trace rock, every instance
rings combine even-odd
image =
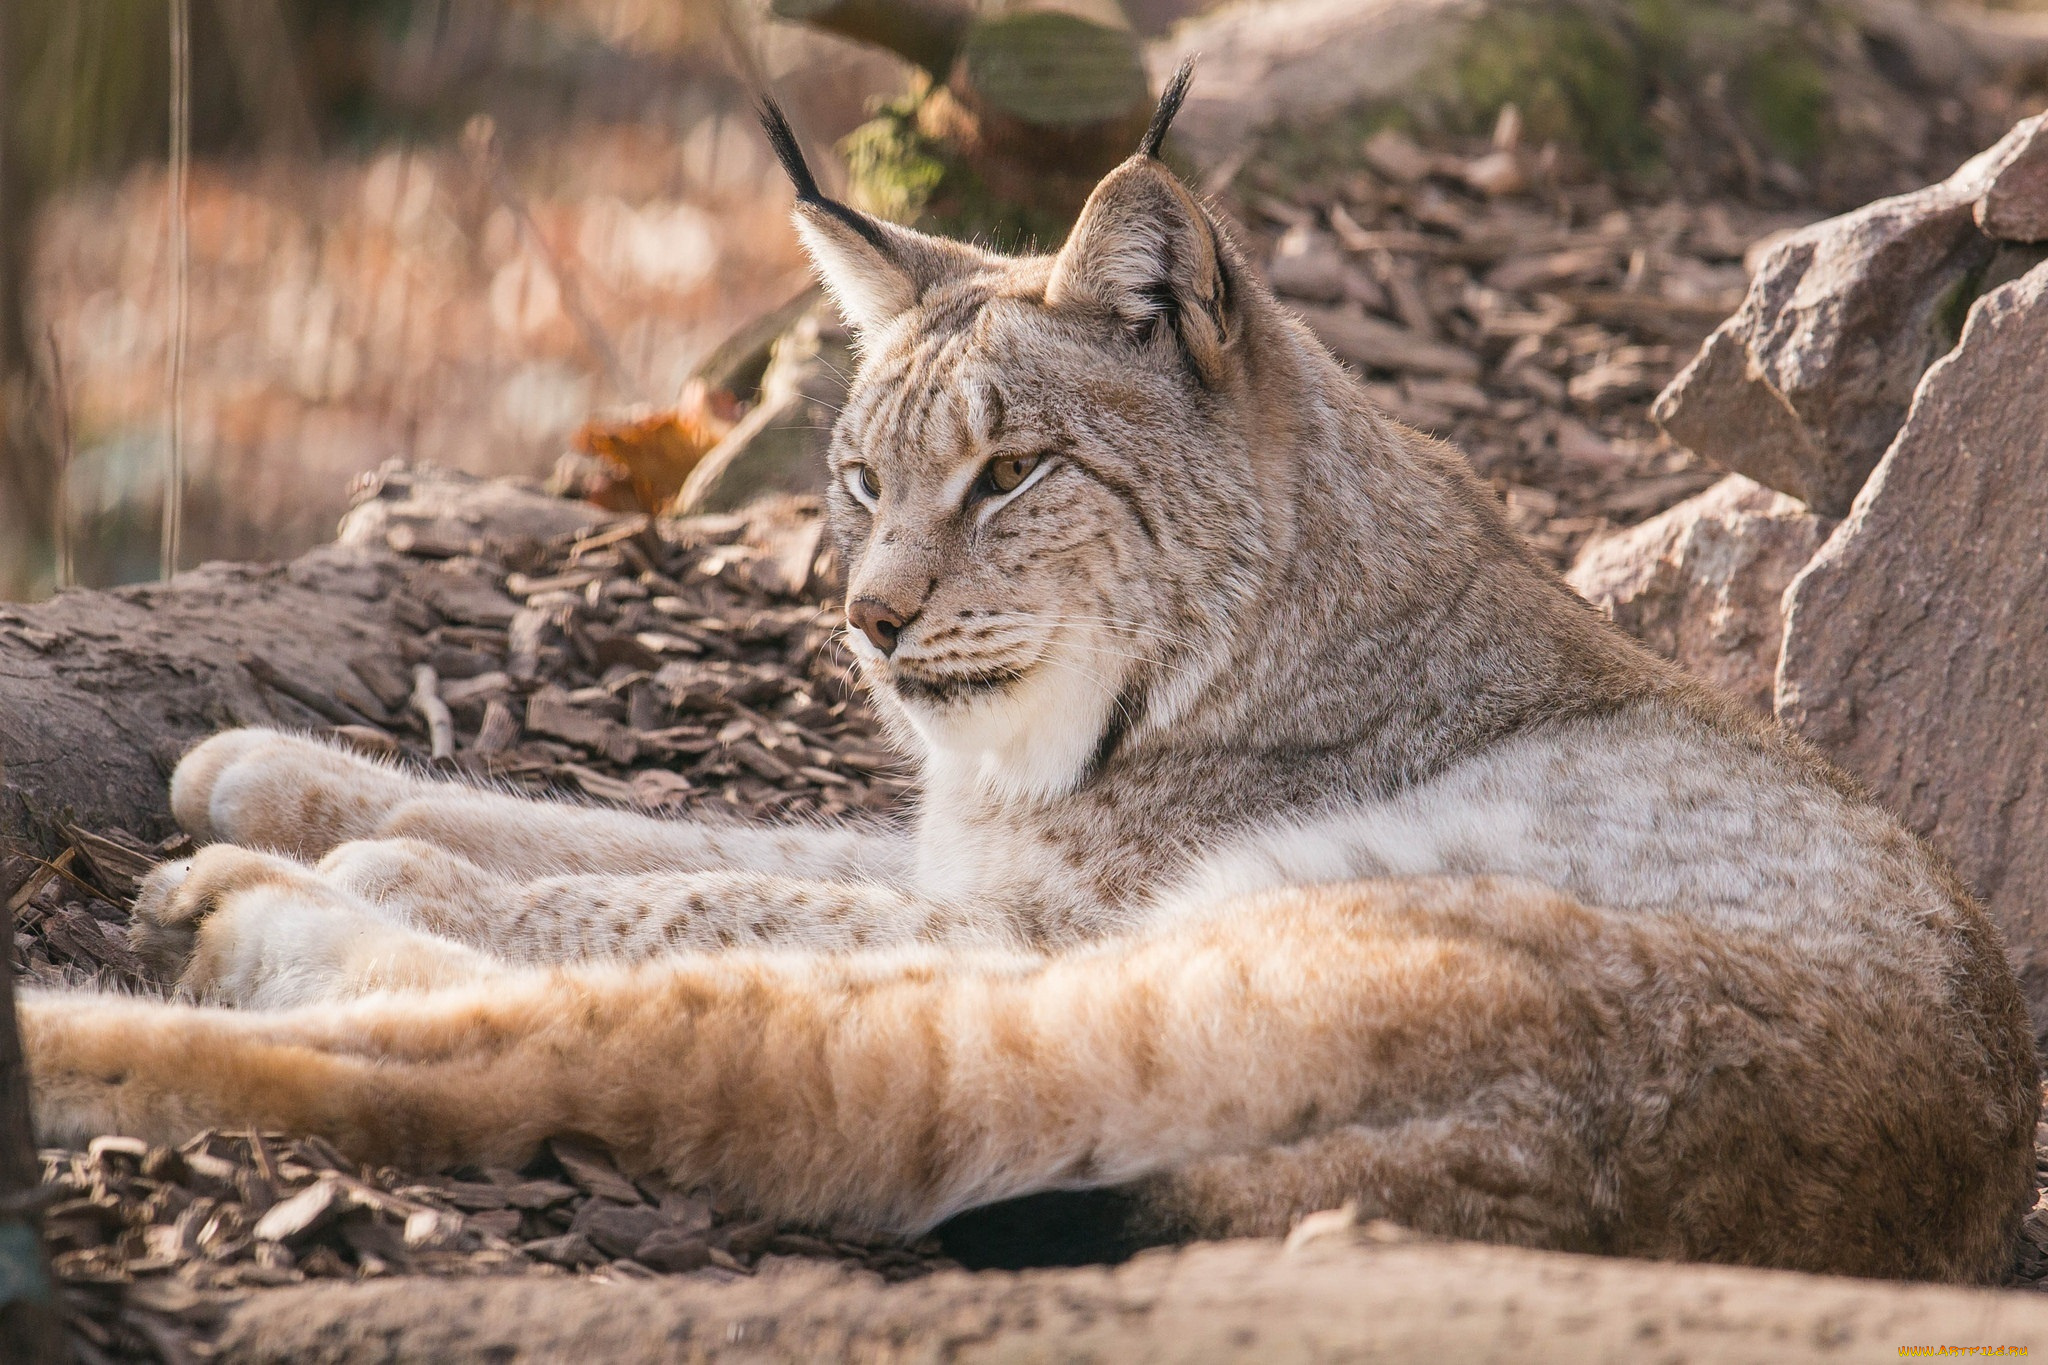
[[[1997,170],[2032,134],[2026,123],[1939,185],[1887,199],[1789,235],[1765,256],[1742,305],[1708,340],[1695,360],[1658,398],[1652,414],[1675,440],[1714,461],[1801,500],[1823,515],[1842,516],[1897,431],[1921,374],[1955,343],[1956,324],[1998,250],[1977,227],[1974,207]]]
[[[1787,628],[1777,694],[1777,713],[1864,781],[1873,792],[1952,858],[1963,877],[1988,903],[2013,953],[2038,1026],[2048,1019],[2048,440],[2048,371],[2048,264],[1982,297],[1972,309],[1959,347],[1927,372],[1906,423],[1845,521],[1787,592]]]
[[[1202,56],[1201,74],[1174,126],[1175,142],[1200,164],[1214,166],[1249,144],[1258,130],[1281,121],[1309,127],[1330,120],[1346,108],[1411,95],[1420,78],[1460,41],[1472,17],[1486,9],[1486,0],[1249,0],[1245,3],[1217,5],[1179,25],[1146,55],[1154,89],[1161,88],[1167,75],[1188,55]]]
[[[2031,243],[2048,240],[2048,115],[2038,115],[2021,123],[1999,146],[2005,151],[1989,173],[1989,182],[1974,207],[1975,222],[1986,235],[2006,241]]]
[[[824,491],[827,475],[825,459],[831,432],[855,365],[850,337],[821,304],[807,312],[775,344],[755,407],[693,469],[676,500],[675,509],[685,515],[733,511],[760,498],[777,494],[816,494]]]
[[[1783,623],[1781,597],[1786,587],[1822,544],[1833,525],[1794,500],[1739,475],[1731,475],[1704,492],[1639,525],[1588,543],[1567,576],[1567,582],[1633,635],[1680,666],[1767,714],[1771,713]]]
[[[1322,303],[1341,303],[1348,295],[1348,268],[1333,236],[1307,224],[1301,224],[1289,229],[1277,243],[1268,271],[1269,282],[1276,293],[1288,297]]]

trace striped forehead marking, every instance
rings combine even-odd
[[[960,430],[971,426],[960,370],[974,339],[969,333],[957,330],[923,337],[893,355],[889,367],[869,384],[862,406],[856,410],[856,438],[863,445],[882,439],[901,449],[929,450],[941,422]]]

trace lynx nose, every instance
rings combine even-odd
[[[863,596],[849,604],[848,615],[850,622],[864,634],[868,640],[886,656],[892,652],[906,622],[904,617],[875,597]]]

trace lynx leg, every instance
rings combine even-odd
[[[53,1135],[100,1123],[161,1140],[198,1121],[313,1127],[366,1159],[404,1165],[455,1159],[508,1161],[546,1133],[576,1126],[610,1143],[630,1163],[717,1185],[774,1213],[924,1227],[964,1207],[1038,1189],[1114,1184],[1203,1157],[1255,1150],[1347,1126],[1458,1112],[1491,1086],[1571,1093],[1600,1033],[1621,1045],[1619,988],[1640,988],[1640,974],[1611,922],[1550,893],[1420,884],[1278,892],[1156,936],[1051,959],[909,950],[841,957],[743,952],[621,967],[509,973],[484,987],[378,997],[315,1011],[250,1014],[41,997],[25,1013],[33,1071],[53,1099],[43,1118]],[[1621,982],[1588,972],[1589,951],[1613,951]],[[1564,967],[1542,966],[1532,938]]]
[[[1203,1159],[1108,1190],[1031,1196],[969,1210],[939,1228],[949,1254],[974,1268],[1018,1269],[1091,1260],[1121,1260],[1148,1247],[1199,1240],[1288,1235],[1309,1213],[1348,1207],[1359,1221],[1386,1220],[1422,1233],[1578,1252],[1613,1252],[1613,1215],[1592,1152],[1570,1125],[1504,1098],[1481,1113],[1342,1128],[1283,1146]]]
[[[272,1007],[460,982],[505,963],[554,964],[593,960],[638,961],[685,952],[783,944],[832,953],[913,941],[990,944],[996,939],[961,915],[884,886],[818,883],[740,873],[559,877],[523,884],[504,879],[438,847],[407,839],[345,843],[311,869],[281,857],[218,844],[152,875],[138,900],[130,942],[184,997],[244,1006]]]
[[[1017,942],[998,925],[979,923],[966,914],[878,883],[816,881],[744,872],[625,874],[545,877],[523,883],[502,877],[442,848],[410,838],[347,843],[325,857],[315,871],[347,894],[372,902],[389,917],[513,963],[552,964],[591,960],[638,961],[686,952],[781,946],[837,953],[916,942],[992,947]]]
[[[245,1012],[42,996],[26,1005],[24,1033],[49,1135],[113,1129],[160,1140],[215,1121],[313,1128],[363,1159],[411,1167],[452,1160],[513,1161],[548,1133],[576,1127],[608,1142],[628,1163],[711,1184],[775,1214],[923,1228],[964,1207],[1039,1189],[1119,1183],[1202,1156],[1249,1150],[1347,1124],[1436,1112],[1467,1101],[1474,1089],[1527,1071],[1550,1085],[1565,1026],[1559,985],[1468,924],[1436,926],[1416,907],[1353,906],[1316,892],[1285,892],[1159,935],[1051,958],[909,949],[841,956],[745,951],[623,966],[508,972],[485,984],[385,995],[317,1009]],[[1584,938],[1598,919],[1552,896],[1544,902]]]
[[[116,1131],[165,1142],[214,1124],[319,1132],[363,1160],[423,1169],[459,1161],[518,1164],[544,1136],[574,1129],[602,1139],[630,1166],[713,1186],[774,1216],[923,1230],[961,1209],[1036,1191],[1106,1186],[1341,1131],[1473,1120],[1474,1147],[1445,1173],[1509,1199],[1523,1185],[1549,1208],[1488,1230],[1514,1239],[1613,1207],[1654,1254],[1796,1264],[1832,1239],[1863,1249],[1865,1273],[1981,1278],[2009,1249],[2007,1218],[2032,1176],[2031,1096],[2014,1096],[1959,1029],[1901,1033],[1840,964],[1785,959],[1783,944],[1648,915],[1607,915],[1524,883],[1434,879],[1294,889],[1251,898],[1157,935],[1053,958],[909,950],[845,956],[745,952],[624,966],[511,972],[442,991],[386,993],[339,1006],[257,1013],[42,995],[24,1003],[23,1034],[47,1138]],[[1487,1122],[1530,1111],[1567,1116],[1587,1165],[1567,1169],[1486,1138]],[[1813,1047],[1820,1034],[1856,1045]]]
[[[1149,1177],[1129,1190],[1137,1216],[1129,1232],[1142,1242],[1285,1235],[1305,1213],[1350,1204],[1361,1220],[1384,1219],[1431,1234],[1580,1252],[1612,1251],[1615,1209],[1582,1133],[1537,1106],[1505,1098],[1467,1115],[1421,1118],[1380,1126],[1351,1126],[1284,1146],[1196,1161],[1181,1169]]]
[[[428,780],[304,737],[250,728],[215,736],[188,753],[172,778],[172,807],[181,824],[196,836],[282,852],[310,862],[351,840],[407,837],[444,848],[494,873],[520,881],[554,875],[730,869],[809,878],[902,880],[909,867],[908,841],[887,832],[845,827],[748,828],[705,825],[515,797],[453,782]]]
[[[131,940],[140,955],[167,977],[174,975],[180,996],[248,1007],[274,1008],[392,989],[419,989],[472,979],[491,970],[488,960],[463,946],[409,929],[302,866],[284,858],[227,845],[211,845],[191,859],[161,867],[146,882],[136,904]]]
[[[310,861],[347,839],[369,837],[395,807],[433,786],[391,767],[304,737],[253,728],[226,732],[204,741],[185,756],[173,774],[170,795],[174,817],[194,837],[267,849]]]
[[[658,873],[688,871],[731,871],[820,880],[906,880],[912,862],[909,841],[900,834],[852,827],[810,826],[753,827],[664,820],[628,812],[514,797],[451,784],[435,785],[393,808],[374,832],[374,837],[414,839],[441,847],[503,876],[522,881],[547,876]]]

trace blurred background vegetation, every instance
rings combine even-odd
[[[1056,243],[1093,180],[1133,143],[1163,68],[1190,44],[1208,45],[1207,89],[1234,101],[1232,46],[1257,24],[1177,37],[1218,0],[0,0],[0,600],[156,576],[175,278],[169,223],[178,209],[190,235],[182,406],[189,475],[183,560],[286,556],[326,538],[345,503],[349,477],[392,458],[484,472],[544,475],[591,414],[664,407],[721,340],[805,287],[782,184],[757,136],[750,107],[757,82],[781,94],[829,179],[875,212],[1004,245]],[[1312,116],[1265,119],[1251,140],[1203,143],[1204,111],[1191,106],[1182,153],[1211,192],[1297,196],[1359,164],[1377,131],[1484,142],[1511,105],[1529,143],[1647,195],[1842,206],[1943,171],[2008,113],[1938,85],[1939,52],[1894,52],[1862,16],[1883,5],[1914,12],[1933,0],[1234,0],[1273,29],[1345,9],[1458,11],[1459,35],[1390,93],[1368,57],[1336,72],[1377,92],[1318,104]],[[171,12],[189,5],[191,171],[181,207],[169,195]],[[1988,0],[1993,10],[2041,11],[2048,0]]]
[[[345,502],[348,476],[388,458],[421,458],[482,472],[545,473],[576,423],[595,408],[672,401],[681,376],[738,319],[780,301],[803,283],[786,224],[787,196],[764,156],[713,4],[692,0],[190,0],[189,346],[183,399],[191,470],[184,561],[288,554],[326,537]],[[165,0],[5,0],[0,18],[0,598],[42,595],[55,584],[60,465],[74,581],[101,585],[154,576],[167,419],[169,3]],[[868,100],[903,83],[895,59],[796,31],[755,34],[758,54],[808,130],[835,138],[863,118]]]

